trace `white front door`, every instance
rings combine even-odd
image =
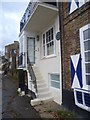
[[[27,37],[27,54],[29,59],[31,63],[31,64],[35,64],[35,38],[33,37]]]

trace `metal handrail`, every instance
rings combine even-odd
[[[28,69],[32,80],[30,81],[33,82],[35,90],[36,90],[36,94],[38,91],[37,90],[37,86],[36,77],[33,69],[30,61],[28,57],[27,56],[28,62]]]
[[[23,59],[25,62],[26,58],[26,54],[27,53],[23,52],[19,54],[18,59],[18,66],[21,67],[19,66],[23,67],[27,67],[24,65],[23,64]]]
[[[23,54],[21,54],[23,53],[19,54],[18,59],[18,66],[21,66],[23,63]]]

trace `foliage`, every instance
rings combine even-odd
[[[51,113],[53,111],[50,109],[48,109],[47,112]]]
[[[76,116],[74,112],[71,112],[67,110],[68,111],[64,110],[58,110],[56,111],[55,112],[55,116],[59,118],[75,118]]]
[[[9,68],[8,73],[9,75],[13,77],[14,80],[18,80],[18,74],[17,69],[13,69],[15,70]]]
[[[6,63],[2,65],[2,70],[4,71],[6,69],[7,63]]]

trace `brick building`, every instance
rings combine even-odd
[[[15,69],[15,67],[16,69],[18,65],[18,61],[19,49],[19,42],[18,41],[14,41],[14,43],[12,44],[8,44],[10,45],[5,46],[5,57],[8,61],[9,68]]]
[[[63,72],[62,79],[63,83],[62,88],[63,88],[62,93],[63,94],[62,97],[63,101],[62,102],[65,106],[72,110],[79,110],[80,113],[81,109],[78,108],[79,107],[84,109],[88,111],[90,111],[90,94],[89,90],[90,86],[90,57],[90,52],[89,54],[90,48],[90,2],[78,2],[72,1],[74,2],[66,2],[60,3],[61,29],[61,37],[62,43],[61,41],[62,47],[62,74]],[[85,42],[82,37],[83,35],[85,39]],[[78,106],[76,108],[75,104]],[[84,55],[85,53],[85,57]]]

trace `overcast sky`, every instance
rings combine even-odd
[[[1,19],[0,24],[0,52],[1,50],[4,51],[5,47],[5,45],[13,43],[14,40],[19,40],[18,36],[20,31],[20,21],[30,0],[2,0],[0,6],[0,21]]]

